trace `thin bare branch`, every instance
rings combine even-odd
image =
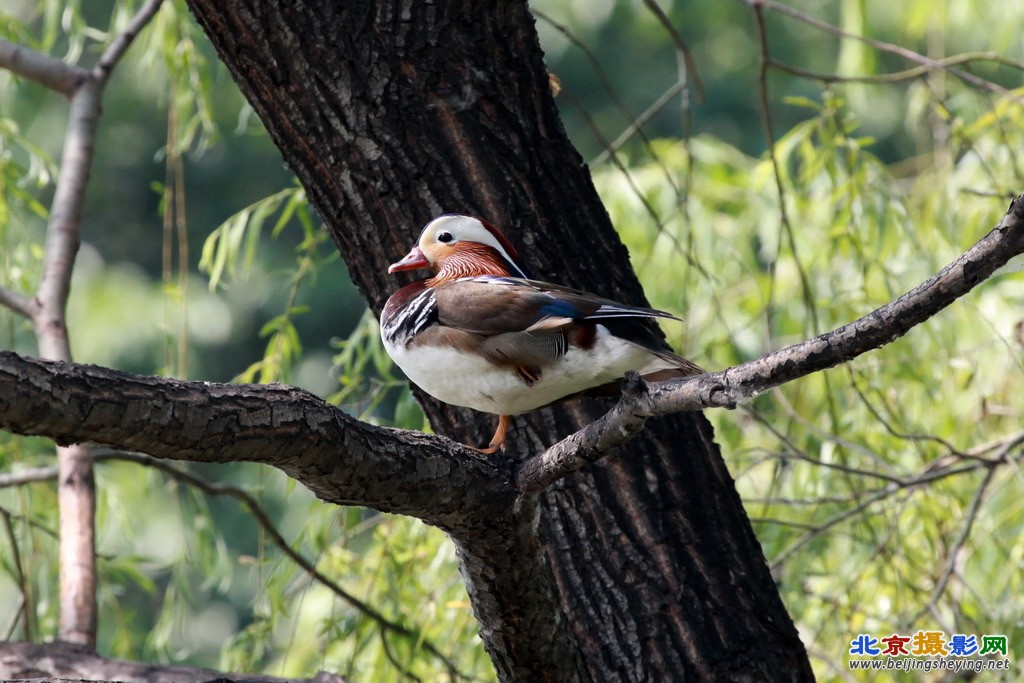
[[[876,503],[885,500],[903,490],[916,488],[933,479],[929,477],[925,477],[903,482],[890,484],[874,491],[856,505],[840,511],[823,522],[812,524],[797,522],[784,522],[776,519],[776,523],[784,523],[806,529],[806,533],[788,546],[772,559],[770,565],[773,573],[777,572],[780,567],[794,554],[808,543],[839,524],[860,514]],[[973,471],[976,467],[970,466],[957,470],[943,473],[946,477]]]
[[[850,386],[857,395],[861,403],[878,423],[882,425],[887,432],[895,438],[913,442],[927,442],[936,444],[944,448],[948,453],[962,457],[966,457],[966,455],[944,438],[929,434],[917,434],[905,433],[899,430],[889,422],[879,409],[874,406],[851,374],[850,381]]]
[[[757,412],[746,410],[748,414],[764,428],[768,431],[789,451],[791,455],[779,454],[783,459],[792,460],[799,460],[814,466],[863,477],[877,478],[887,482],[899,482],[900,478],[892,474],[850,466],[840,462],[827,462],[814,457],[798,448],[787,436]]]
[[[841,75],[814,71],[783,63],[774,59],[770,60],[770,67],[793,75],[826,83],[846,83],[891,84],[919,78],[938,70],[957,65],[978,62],[990,62],[1024,71],[1024,62],[1017,61],[992,52],[969,52],[933,60],[932,64],[927,64],[899,71],[881,74],[865,74]]]
[[[17,472],[5,473],[0,473],[0,489],[20,486],[28,484],[54,480],[57,476],[57,468],[54,466],[47,466],[22,470]]]
[[[626,129],[629,134],[626,138],[636,135],[640,140],[646,152],[662,171],[666,184],[672,188],[681,206],[686,204],[686,198],[675,177],[655,150],[651,141],[643,129],[641,119],[633,115],[613,84],[594,53],[569,28],[534,8],[532,12],[565,36],[574,46],[582,52],[617,110],[630,122]],[[602,147],[601,157],[610,157],[616,167],[626,175],[637,197],[649,207],[649,212],[661,231],[665,233],[663,222],[647,201],[645,195],[636,186],[631,176],[614,153],[622,143],[617,142],[627,134],[621,134],[615,143],[610,144],[588,111],[572,97],[567,89],[563,87],[564,96],[571,101]],[[686,91],[685,73],[678,81],[682,84],[679,90]],[[668,90],[676,90],[674,85]],[[592,165],[598,162],[590,161]]]
[[[29,48],[0,39],[0,67],[70,97],[89,76],[88,72],[76,66],[67,63],[55,57],[37,52]]]
[[[643,0],[644,4],[655,17],[669,35],[677,52],[681,54],[685,69],[684,75],[691,79],[699,102],[703,100],[704,95],[702,82],[691,52],[676,27],[671,21],[662,8],[655,0]],[[686,80],[684,77],[679,80]]]
[[[941,575],[936,583],[934,590],[928,602],[911,621],[916,622],[925,614],[934,610],[945,591],[960,555],[968,539],[981,507],[982,502],[996,472],[997,467],[991,466],[986,469],[986,475],[978,487],[973,497],[964,520],[960,533],[948,553],[948,559]]]
[[[12,614],[11,619],[3,637],[3,641],[10,641],[14,639],[14,634],[26,608],[24,596],[22,594],[17,608]]]
[[[136,12],[125,28],[108,46],[96,64],[92,71],[93,78],[100,80],[105,80],[142,29],[146,26],[160,8],[163,0],[147,0]]]
[[[33,299],[8,288],[0,286],[0,306],[3,306],[24,317],[31,319],[37,310],[38,306],[37,302]]]
[[[769,292],[765,310],[769,342],[773,333],[773,323],[778,260],[781,256],[783,235],[788,239],[791,254],[799,276],[804,303],[815,333],[819,330],[818,316],[808,277],[797,252],[797,243],[787,207],[787,201],[780,164],[776,152],[776,137],[769,104],[768,81],[768,70],[771,58],[768,43],[768,35],[763,12],[759,5],[754,5],[754,12],[759,48],[760,62],[758,80],[759,103],[767,144],[767,152],[771,161],[777,194],[779,202],[778,206],[781,228],[776,246],[776,253],[770,264]]]
[[[969,72],[942,63],[942,60],[931,58],[899,45],[855,34],[815,18],[789,6],[770,0],[739,0],[757,11],[763,8],[785,15],[818,29],[837,36],[862,42],[880,51],[897,55],[907,60],[949,73],[961,80],[978,88],[1000,94],[1024,106],[1024,98],[1002,86],[977,76]]]
[[[667,230],[665,222],[651,204],[646,194],[639,188],[633,175],[615,153],[631,138],[638,137],[645,151],[662,173],[666,185],[672,189],[681,212],[687,216],[693,169],[693,160],[690,143],[689,74],[693,74],[698,94],[702,98],[701,85],[688,49],[682,39],[660,7],[652,2],[649,7],[670,34],[675,45],[679,64],[679,75],[676,83],[671,86],[639,116],[634,116],[624,102],[592,50],[566,26],[536,8],[530,8],[533,14],[553,27],[584,55],[615,108],[630,122],[622,133],[610,143],[591,115],[575,98],[567,88],[563,87],[563,97],[573,105],[602,148],[601,152],[588,163],[593,166],[609,161],[623,174],[635,195],[644,207],[660,234],[666,235],[673,243],[676,250],[705,277],[711,277],[694,256],[691,232],[689,245],[682,243],[672,231]],[[678,93],[682,94],[683,142],[689,161],[682,186],[656,150],[650,138],[642,127]]]
[[[21,595],[22,613],[24,617],[24,634],[26,640],[34,640],[36,634],[35,619],[35,606],[32,600],[32,588],[27,576],[22,560],[19,542],[15,533],[10,514],[5,509],[0,509],[0,515],[3,519],[4,528],[10,544],[15,575]]]
[[[81,217],[91,166],[104,86],[111,71],[139,32],[158,10],[162,0],[148,0],[130,21],[128,27],[113,40],[92,70],[86,72],[50,58],[26,53],[17,61],[18,50],[11,55],[15,63],[28,64],[33,74],[48,74],[50,79],[63,78],[60,84],[67,88],[70,73],[77,75],[73,88],[62,90],[72,98],[55,191],[49,214],[41,276],[31,317],[34,324],[40,356],[50,360],[71,361],[71,354],[66,325],[66,309],[74,263],[80,242]],[[60,617],[59,638],[94,649],[97,628],[95,528],[94,523],[96,505],[95,484],[89,450],[85,445],[57,448],[58,475],[58,502],[60,510]]]
[[[650,119],[664,108],[672,98],[686,88],[686,81],[679,80],[666,90],[644,111],[633,119],[632,123],[613,141],[607,144],[600,153],[587,163],[592,166],[598,166],[604,163],[639,131]]]
[[[998,456],[988,461],[975,461],[962,466],[957,466],[958,462],[952,462],[941,468],[935,468],[930,465],[925,467],[917,474],[900,481],[872,491],[869,496],[856,506],[838,513],[824,522],[814,526],[803,536],[780,553],[772,562],[773,571],[800,548],[821,534],[840,523],[860,513],[875,503],[885,499],[903,490],[920,490],[929,484],[944,479],[974,472],[982,468],[993,470],[999,465],[1007,464],[1018,465],[1023,452],[1015,458],[1011,458],[1011,453],[1024,442],[1024,436],[1015,438],[1008,438],[1003,445]]]
[[[772,394],[777,403],[782,407],[788,418],[796,422],[823,441],[831,441],[847,450],[861,454],[889,472],[894,473],[893,465],[876,452],[863,444],[851,441],[819,426],[814,422],[801,415],[795,408],[785,393],[773,388]],[[752,408],[748,408],[747,412],[755,412]]]

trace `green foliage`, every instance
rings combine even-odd
[[[0,286],[22,291],[29,290],[37,277],[42,254],[42,246],[36,233],[25,225],[30,220],[44,221],[48,216],[48,211],[37,195],[51,185],[54,174],[54,164],[46,152],[23,135],[17,121],[0,116]],[[7,345],[13,345],[15,321],[11,312],[0,308],[0,337]]]
[[[304,192],[298,188],[289,188],[257,201],[233,215],[211,232],[203,247],[199,268],[208,274],[210,288],[214,289],[221,284],[225,276],[248,275],[254,263],[263,227],[267,220],[280,211],[280,215],[271,232],[275,237],[287,223],[299,205],[306,206]]]
[[[234,216],[213,232],[205,245],[200,267],[210,273],[210,285],[212,289],[220,281],[226,264],[229,273],[235,273],[239,260],[247,270],[251,267],[264,221],[280,208],[280,214],[271,234],[276,238],[294,216],[303,230],[303,239],[296,247],[297,265],[290,277],[289,297],[284,311],[267,322],[258,335],[269,340],[262,359],[251,364],[236,380],[242,382],[258,382],[287,381],[292,366],[301,355],[302,347],[298,332],[293,321],[296,316],[308,312],[308,307],[296,305],[301,287],[307,279],[313,277],[321,260],[320,249],[327,238],[325,229],[315,229],[303,191],[295,189],[284,191],[260,201]],[[239,253],[239,246],[244,236],[246,245],[243,255]]]
[[[1019,472],[1022,364],[1020,331],[1023,275],[1018,264],[997,275],[971,295],[900,340],[844,366],[782,387],[734,412],[708,413],[787,603],[824,680],[845,666],[850,640],[862,631],[879,635],[924,629],[961,633],[1007,633],[1014,661],[1024,655],[1024,643],[1014,640],[1023,611],[1021,573],[1005,570],[1024,528]],[[780,214],[771,158],[757,160],[708,137],[654,145],[659,162],[630,162],[629,177],[610,168],[595,177],[615,223],[620,226],[653,304],[686,315],[685,329],[664,326],[688,355],[710,369],[727,367],[855,319],[923,281],[985,234],[1003,214],[1007,187],[1021,188],[1024,178],[1006,150],[1024,145],[1021,108],[998,105],[960,124],[974,143],[960,157],[904,178],[871,154],[872,139],[856,136],[857,123],[836,92],[825,91],[820,99],[790,100],[813,115],[781,136],[775,148],[789,225]],[[682,186],[690,178],[685,204],[665,188],[666,167]],[[663,226],[652,225],[652,205]]]
[[[196,44],[206,42],[201,31],[194,23],[183,0],[164,2],[151,24],[140,38],[141,45],[136,48],[141,52],[140,58],[127,69],[154,85],[154,94],[162,99],[167,97],[169,131],[166,151],[179,154],[192,149],[199,155],[216,139],[217,129],[213,112],[213,77],[208,59]],[[125,18],[129,17],[133,9],[128,2],[119,6]]]

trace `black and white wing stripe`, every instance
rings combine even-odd
[[[426,288],[393,315],[388,318],[382,327],[382,335],[387,342],[394,344],[408,344],[411,339],[431,325],[436,323],[438,318],[437,304],[432,288]]]

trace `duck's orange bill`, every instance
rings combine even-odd
[[[412,270],[428,267],[429,263],[426,257],[419,246],[415,246],[408,254],[399,261],[390,265],[388,269],[389,273]]]

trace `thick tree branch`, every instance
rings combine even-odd
[[[98,367],[40,360],[0,350],[0,427],[18,434],[50,436],[62,445],[86,441],[169,459],[216,463],[247,461],[275,465],[310,488],[319,497],[332,503],[365,505],[384,511],[414,516],[447,529],[462,527],[464,516],[502,510],[511,499],[510,476],[502,459],[489,459],[442,437],[373,426],[360,422],[302,389],[277,385],[230,385],[141,376]]]
[[[600,458],[638,433],[648,418],[684,411],[715,407],[733,408],[741,401],[803,376],[835,366],[896,340],[918,324],[930,318],[988,278],[1012,258],[1024,252],[1024,193],[1012,201],[1004,217],[990,233],[936,275],[897,299],[846,325],[806,341],[765,355],[760,358],[719,372],[648,386],[637,377],[627,378],[621,401],[603,417],[524,463],[516,474],[516,484],[524,494],[536,493],[561,478]]]
[[[241,460],[275,465],[330,503],[366,505],[383,511],[415,516],[451,532],[464,565],[477,573],[478,579],[469,586],[470,593],[489,603],[489,634],[513,638],[560,617],[551,610],[556,601],[541,547],[532,527],[537,508],[535,498],[516,503],[510,463],[506,458],[488,458],[442,437],[366,425],[302,390],[278,385],[229,385],[142,376],[91,366],[45,361],[0,351],[0,427],[19,434],[50,436],[62,444],[85,440],[168,459],[223,463]],[[573,681],[583,667],[566,637],[546,640],[546,647],[494,662],[506,680],[533,680],[557,661],[560,668],[550,674],[550,680]],[[510,596],[508,603],[490,596]]]
[[[227,674],[213,670],[194,667],[136,663],[99,656],[80,646],[66,643],[46,643],[0,642],[0,680],[30,679],[38,683],[52,680],[56,682],[93,680],[129,683],[345,683],[346,679],[339,675],[321,672],[311,679],[293,679],[259,675]]]

